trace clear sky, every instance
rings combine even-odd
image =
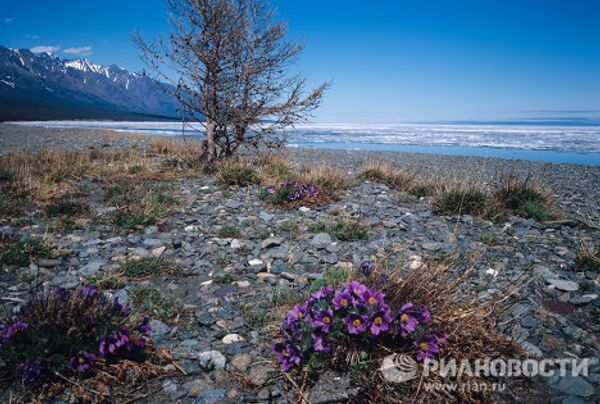
[[[305,41],[306,51],[297,68],[314,83],[331,79],[334,83],[315,119],[319,122],[369,122],[387,123],[420,121],[525,119],[536,117],[600,117],[600,0],[474,0],[470,1],[454,0],[274,0],[281,18],[289,22],[290,34]],[[0,0],[0,44],[9,47],[48,49],[63,57],[84,56],[99,64],[118,64],[133,71],[143,68],[129,38],[131,31],[138,30],[150,37],[168,32],[166,0]]]

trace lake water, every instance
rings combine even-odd
[[[510,124],[506,125],[466,124],[460,125],[416,124],[390,125],[320,124],[299,125],[286,132],[288,146],[297,147],[409,152],[506,158],[561,163],[600,165],[600,126],[579,126],[575,125],[563,126]],[[178,122],[118,122],[96,121],[47,121],[45,122],[18,122],[22,125],[68,128],[98,128],[167,136],[195,135],[189,127],[182,131],[182,124]]]

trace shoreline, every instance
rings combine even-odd
[[[355,175],[362,165],[374,160],[388,163],[426,177],[441,177],[480,183],[486,185],[493,181],[499,174],[514,173],[524,176],[530,175],[539,180],[561,200],[560,207],[569,217],[578,218],[593,223],[600,224],[600,206],[596,203],[600,198],[600,166],[579,164],[555,163],[488,157],[388,151],[352,150],[318,148],[284,147],[282,152],[298,165],[326,164]],[[47,148],[121,148],[146,146],[158,140],[166,140],[184,143],[187,139],[101,129],[57,128],[43,128],[4,124],[0,124],[0,156],[12,150],[29,150],[34,152]]]

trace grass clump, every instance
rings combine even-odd
[[[118,275],[102,276],[90,275],[84,276],[84,284],[96,287],[101,290],[117,290],[122,288],[127,285],[127,280],[123,277]]]
[[[236,159],[228,159],[217,163],[215,169],[216,171],[215,176],[218,184],[228,186],[239,186],[243,187],[260,183],[255,164],[250,159],[244,158],[238,158]]]
[[[505,212],[511,212],[516,215],[526,218],[531,218],[539,221],[543,221],[556,219],[558,215],[548,194],[542,190],[541,186],[534,181],[529,176],[523,179],[519,179],[516,175],[508,175],[501,179],[500,184],[496,188],[493,195],[498,205],[498,216],[505,216]]]
[[[343,241],[357,241],[366,239],[368,230],[366,226],[357,220],[339,220],[329,227],[329,233],[334,236]]]
[[[325,286],[330,285],[335,287],[339,287],[350,280],[355,276],[354,272],[343,267],[338,267],[336,268],[330,268],[326,269],[324,273],[322,278],[313,280],[310,284],[308,288],[310,292],[314,292],[320,289]]]
[[[409,193],[414,196],[418,198],[425,197],[433,196],[435,193],[435,189],[433,185],[427,184],[420,184],[422,185],[417,185],[410,189]]]
[[[121,269],[122,275],[128,278],[142,278],[152,276],[152,277],[170,274],[175,274],[180,272],[180,268],[173,263],[163,258],[157,257],[145,257],[140,259],[127,261]]]
[[[308,231],[311,233],[318,233],[327,232],[327,230],[328,226],[326,222],[322,221],[318,221],[308,225]]]
[[[414,187],[415,181],[415,176],[406,170],[400,169],[388,164],[380,162],[371,162],[362,168],[359,173],[359,178],[366,180],[379,182],[399,191],[409,191]]]
[[[576,261],[576,270],[584,272],[595,272],[600,274],[600,247],[594,245],[581,243]]]
[[[0,268],[7,269],[22,267],[28,266],[33,260],[50,255],[50,249],[45,242],[39,239],[28,239],[6,245],[3,252],[0,255]]]
[[[468,188],[470,189],[456,190],[450,190],[444,191],[437,195],[434,201],[434,206],[440,213],[450,215],[461,215],[465,214],[476,215],[483,215],[486,211],[489,199],[485,192],[482,191],[475,188]]]
[[[221,227],[218,231],[217,236],[220,238],[236,238],[240,236],[241,234],[240,230],[236,226],[228,224],[222,226]]]
[[[68,215],[71,216],[76,216],[84,214],[89,211],[89,207],[85,201],[66,198],[51,203],[45,206],[46,214],[51,217]]]

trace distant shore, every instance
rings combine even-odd
[[[328,164],[355,174],[362,165],[371,160],[383,161],[425,176],[449,177],[461,180],[474,181],[486,184],[499,174],[513,172],[523,175],[532,175],[560,197],[562,210],[572,217],[577,217],[596,223],[600,223],[600,207],[597,203],[600,198],[600,166],[546,163],[495,158],[418,153],[300,148],[285,148],[284,152],[297,164]],[[165,137],[133,133],[118,132],[104,129],[48,128],[29,127],[7,124],[0,124],[0,155],[15,150],[24,150],[38,151],[44,148],[109,148],[142,147]],[[168,137],[176,142],[183,139]]]

